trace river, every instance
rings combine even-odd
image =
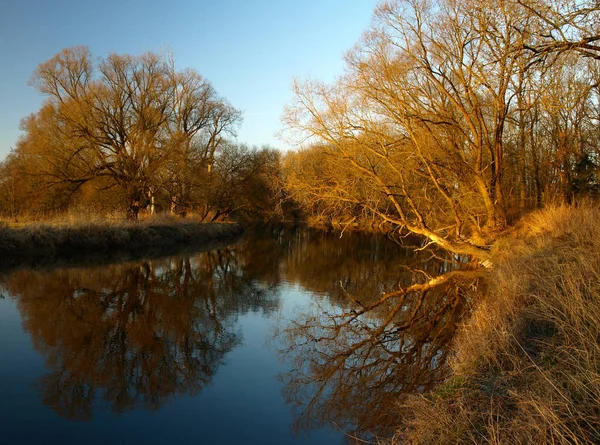
[[[276,230],[248,233],[235,243],[212,250],[144,260],[18,267],[0,273],[0,427],[2,443],[98,443],[333,444],[390,435],[401,413],[397,403],[405,394],[426,391],[444,377],[446,349],[468,302],[471,283],[389,298],[390,293],[448,270],[453,264],[432,257],[430,252],[404,247],[381,236]]]

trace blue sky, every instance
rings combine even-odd
[[[134,54],[171,48],[179,68],[190,67],[195,69],[212,83],[218,92],[244,113],[244,121],[237,140],[254,145],[267,144],[283,149],[288,147],[274,135],[280,128],[280,116],[284,106],[291,99],[291,85],[293,78],[315,78],[331,82],[344,69],[343,54],[353,46],[370,23],[377,0],[174,0],[167,1],[142,0],[0,0],[0,154],[1,160],[15,144],[20,133],[18,124],[22,118],[38,110],[44,98],[27,83],[34,69],[65,47],[87,45],[95,57],[103,57],[112,52]]]

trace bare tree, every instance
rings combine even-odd
[[[177,163],[186,162],[191,141],[205,131],[215,133],[214,125],[215,119],[222,123],[217,131],[221,132],[235,123],[240,113],[230,107],[223,108],[223,103],[209,83],[193,70],[177,71],[171,58],[152,53],[136,56],[112,54],[95,66],[86,47],[66,49],[38,67],[32,78],[32,84],[49,97],[44,107],[50,111],[43,116],[41,112],[31,119],[44,122],[56,135],[56,143],[48,152],[54,166],[46,172],[57,179],[80,185],[100,176],[108,177],[117,185],[126,191],[128,217],[136,220],[139,210],[147,205],[156,191],[168,181],[183,183],[180,177],[174,177],[167,172],[167,165],[177,158]]]
[[[597,90],[595,59],[598,6],[589,2],[544,2],[469,0],[398,0],[385,2],[376,9],[374,25],[347,56],[347,70],[332,86],[315,81],[295,82],[295,97],[282,118],[293,139],[307,146],[306,151],[288,158],[300,167],[287,174],[290,191],[309,211],[329,218],[342,216],[348,221],[368,215],[375,221],[424,236],[433,243],[454,253],[471,255],[486,264],[489,244],[507,224],[507,209],[516,207],[517,198],[522,209],[530,199],[538,205],[560,194],[565,197],[572,191],[577,168],[587,170],[577,181],[592,181],[598,143],[595,96]],[[317,165],[310,158],[322,157]],[[549,3],[535,10],[537,3]]]
[[[464,304],[477,280],[477,271],[456,271],[433,278],[427,283],[416,284],[385,294],[379,299],[368,303],[350,295],[350,306],[320,307],[313,312],[304,314],[285,325],[275,334],[284,341],[280,353],[293,362],[292,370],[281,376],[285,384],[283,394],[293,407],[296,416],[295,429],[301,429],[333,424],[346,431],[350,437],[357,437],[357,442],[376,442],[377,436],[387,437],[393,434],[403,413],[399,406],[407,395],[427,391],[445,379],[449,373],[446,363],[449,346],[464,311]]]
[[[514,28],[526,18],[505,8],[499,15],[495,6],[483,1],[456,2],[450,1],[426,2],[417,0],[384,3],[376,12],[377,25],[347,57],[348,71],[332,88],[313,82],[297,84],[295,102],[288,108],[284,118],[287,125],[310,139],[324,141],[331,155],[350,166],[356,175],[361,175],[380,196],[376,206],[371,199],[366,206],[378,217],[390,223],[426,237],[432,242],[456,253],[466,253],[483,259],[487,258],[485,243],[486,233],[502,228],[506,223],[503,192],[504,133],[510,107],[510,80],[519,67],[513,51],[521,44],[521,36]]]
[[[545,59],[549,56],[555,56],[560,53],[569,52],[575,52],[582,56],[600,60],[600,4],[595,0],[574,1],[570,0],[515,0],[511,2],[513,7],[521,7],[533,18],[532,28],[519,30],[531,37],[523,47],[534,53],[540,59]]]

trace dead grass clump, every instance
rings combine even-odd
[[[556,207],[527,216],[513,232],[496,246],[493,270],[469,320],[465,324],[455,340],[455,354],[451,363],[453,375],[432,394],[411,397],[401,409],[403,426],[396,437],[397,443],[477,443],[502,444],[525,443],[587,444],[600,443],[600,209],[587,207]]]

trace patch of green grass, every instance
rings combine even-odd
[[[466,381],[466,377],[458,375],[453,375],[448,378],[436,388],[433,392],[433,397],[443,400],[453,399],[453,398],[457,397],[459,390],[465,387]]]

